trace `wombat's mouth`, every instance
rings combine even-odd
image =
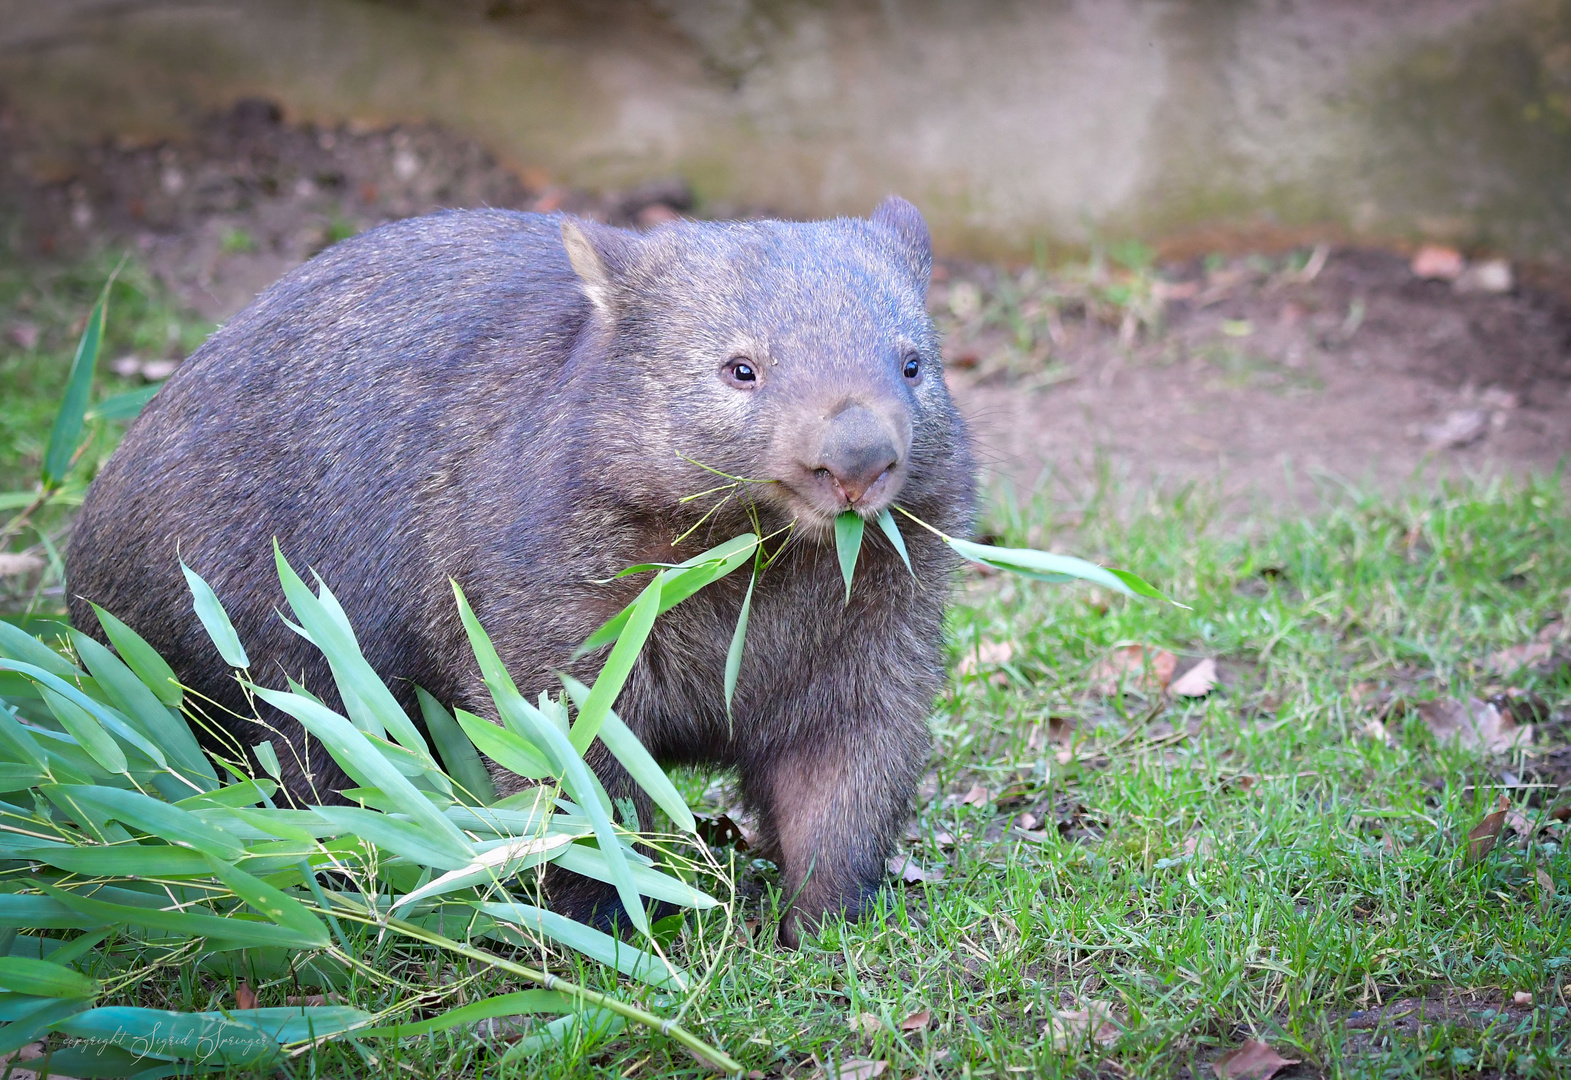
[[[835,517],[849,510],[865,518],[871,518],[890,505],[904,484],[906,473],[902,463],[892,462],[864,484],[849,484],[826,469],[803,468],[795,475],[781,479],[773,488],[784,509],[797,520],[799,528],[814,533],[831,531]]]

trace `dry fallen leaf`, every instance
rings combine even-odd
[[[1096,1043],[1105,1046],[1117,1041],[1121,1033],[1113,1016],[1111,1006],[1104,1002],[1093,1001],[1086,1003],[1086,1008],[1072,1011],[1056,1011],[1045,1023],[1043,1033],[1051,1038],[1054,1050],[1061,1052],[1084,1043],[1088,1037]]]
[[[1513,994],[1513,1004],[1520,1006],[1532,1006],[1534,1003],[1534,995],[1530,992],[1518,991]]]
[[[848,1025],[853,1032],[861,1034],[869,1038],[874,1037],[883,1027],[881,1019],[875,1014],[864,1012],[853,1012],[848,1017]]]
[[[897,855],[887,860],[887,869],[890,874],[909,884],[942,881],[944,876],[942,870],[925,870],[908,855]]]
[[[871,1080],[882,1075],[887,1069],[887,1062],[856,1058],[849,1058],[840,1063],[837,1067],[826,1067],[822,1074],[825,1080]]]
[[[1524,814],[1518,809],[1512,808],[1507,810],[1506,825],[1521,838],[1530,839],[1537,831],[1535,824]]]
[[[993,794],[988,788],[980,784],[974,784],[971,788],[960,797],[959,804],[966,805],[984,806],[993,802]]]
[[[1467,863],[1474,863],[1486,856],[1492,851],[1505,825],[1508,812],[1508,804],[1506,798],[1502,795],[1499,805],[1468,833]]]
[[[9,331],[9,338],[23,350],[32,350],[36,345],[40,336],[40,330],[36,324],[29,322],[20,322],[12,325]]]
[[[1421,432],[1426,441],[1432,446],[1439,449],[1458,448],[1471,444],[1484,436],[1489,430],[1490,417],[1485,411],[1476,409],[1452,410],[1436,423],[1424,426]]]
[[[1185,840],[1182,849],[1184,855],[1192,857],[1198,853],[1202,858],[1209,858],[1214,852],[1214,844],[1210,837],[1197,833],[1190,834]]]
[[[1553,644],[1548,641],[1534,641],[1501,649],[1492,655],[1490,662],[1491,669],[1499,674],[1508,676],[1550,657],[1553,653]]]
[[[1194,698],[1204,697],[1217,687],[1220,681],[1215,660],[1206,657],[1172,682],[1169,688],[1170,693],[1176,696]]]
[[[906,1032],[925,1030],[930,1024],[932,1017],[931,1011],[924,1008],[905,1017],[899,1025],[901,1031]]]
[[[247,983],[242,981],[238,986],[236,992],[236,1009],[241,1010],[251,1010],[257,1008],[257,999],[254,992]]]
[[[1460,252],[1451,247],[1435,244],[1425,244],[1418,251],[1411,263],[1411,270],[1415,277],[1453,281],[1462,276],[1467,264]]]
[[[1379,719],[1371,718],[1363,726],[1361,730],[1365,736],[1390,747],[1395,741],[1386,727]]]
[[[44,564],[42,559],[32,554],[0,552],[0,577],[21,576],[31,573],[42,568]]]
[[[1456,739],[1463,748],[1498,754],[1532,744],[1533,725],[1518,725],[1509,712],[1470,697],[1464,702],[1448,697],[1419,703],[1418,711],[1431,732],[1441,741]]]
[[[958,673],[963,676],[971,674],[983,667],[992,667],[1011,661],[1014,654],[1013,645],[1009,642],[981,641],[975,650],[968,650],[961,658],[957,668]]]
[[[1169,651],[1152,649],[1141,645],[1130,645],[1117,648],[1092,668],[1089,676],[1093,691],[1104,696],[1114,696],[1120,689],[1133,690],[1148,694],[1159,693],[1167,689],[1177,663],[1177,657]]]
[[[1212,1068],[1221,1080],[1268,1080],[1284,1067],[1300,1063],[1298,1059],[1285,1059],[1268,1044],[1254,1039],[1249,1039],[1213,1063]]]
[[[1028,831],[1036,829],[1039,824],[1039,820],[1036,815],[1030,812],[1024,812],[1016,819],[1016,823],[1020,829]]]
[[[1541,914],[1547,916],[1552,905],[1553,898],[1556,894],[1556,889],[1553,879],[1541,866],[1535,873],[1535,878],[1540,888],[1540,896],[1539,905]]]

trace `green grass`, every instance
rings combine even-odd
[[[106,252],[85,260],[43,266],[24,262],[7,248],[0,248],[0,402],[0,492],[32,488],[85,318],[112,272],[120,265],[109,299],[106,332],[93,400],[144,385],[139,377],[123,378],[109,370],[115,360],[132,355],[144,360],[185,357],[215,328],[181,309],[158,282],[131,258],[122,265],[120,254]],[[108,456],[125,428],[121,423],[104,423],[83,456],[82,467],[91,472],[95,464]]]
[[[1209,1076],[1212,1058],[1252,1036],[1305,1063],[1296,1074],[1371,1077],[1565,1075],[1571,1064],[1571,862],[1560,835],[1500,844],[1482,860],[1467,862],[1467,835],[1503,793],[1532,818],[1570,797],[1564,726],[1544,724],[1535,748],[1497,759],[1437,743],[1413,710],[1389,714],[1390,744],[1363,734],[1383,694],[1410,699],[1531,690],[1560,718],[1571,700],[1567,674],[1491,675],[1486,660],[1571,608],[1571,511],[1559,479],[1451,487],[1399,500],[1343,496],[1317,517],[1222,530],[1195,495],[1128,506],[1105,493],[1082,503],[994,499],[984,530],[1000,543],[1074,551],[1139,573],[1193,610],[1001,576],[966,575],[948,625],[955,677],[934,710],[935,759],[907,848],[935,880],[890,888],[875,919],[832,926],[795,954],[773,944],[779,901],[773,868],[728,848],[740,897],[732,907],[690,920],[673,947],[705,981],[689,999],[660,998],[626,985],[620,992],[680,1021],[762,1074],[803,1076],[852,1058],[885,1061],[890,1076]],[[31,482],[75,342],[71,324],[88,308],[111,264],[24,278],[0,263],[0,329],[24,318],[42,327],[37,348],[0,344],[0,487]],[[285,1076],[497,1076],[495,1051],[474,1034],[450,1032],[384,1047],[333,1044],[286,1064]],[[268,1006],[313,988],[313,972],[260,956],[246,972],[225,971],[195,955],[138,985],[135,1003],[189,1010],[231,1006],[242,975]],[[1133,642],[1223,661],[1226,687],[1198,702],[1093,692],[1093,668],[1112,648]],[[708,1075],[672,1042],[638,1033],[571,1047],[499,1075]],[[473,1000],[510,987],[492,975],[388,953],[373,933],[356,931],[360,957],[398,982],[350,971],[340,989],[350,1003],[374,1011],[422,982],[465,983]],[[178,315],[131,266],[114,287],[105,357],[200,339],[201,326]],[[1112,1045],[1055,1047],[1043,1027],[1051,1015],[1105,1003],[1121,1033]],[[1431,1023],[1368,1031],[1354,1014],[1406,998],[1455,1008]],[[694,805],[725,803],[713,777],[690,777]],[[1025,813],[1048,822],[1039,840],[1014,831]],[[600,989],[615,981],[570,965],[558,969]],[[1493,1013],[1518,990],[1534,994],[1535,1006]],[[901,1033],[901,1019],[927,1009],[926,1028]],[[958,799],[977,785],[991,792],[978,806]],[[91,453],[107,455],[117,431],[109,428]]]
[[[742,898],[734,908],[690,920],[675,950],[708,979],[687,1001],[646,999],[765,1075],[803,1075],[850,1058],[888,1061],[886,1076],[1210,1076],[1208,1061],[1251,1036],[1306,1062],[1296,1076],[1563,1076],[1571,1057],[1571,859],[1556,838],[1508,844],[1469,865],[1466,835],[1493,806],[1503,773],[1546,784],[1564,736],[1552,724],[1532,751],[1494,760],[1436,742],[1419,719],[1391,719],[1391,745],[1360,734],[1373,709],[1354,695],[1361,683],[1394,687],[1410,698],[1494,691],[1484,660],[1495,649],[1525,640],[1566,605],[1571,576],[1571,508],[1557,480],[1454,488],[1405,501],[1350,501],[1316,519],[1263,525],[1249,538],[1215,536],[1196,500],[1157,502],[1119,518],[1097,507],[997,506],[989,527],[1003,542],[1070,547],[1141,571],[1194,607],[1190,611],[998,576],[968,578],[949,622],[955,663],[984,643],[1009,643],[1013,655],[956,677],[935,710],[935,767],[915,824],[914,860],[942,879],[890,889],[876,919],[831,926],[795,954],[773,944],[779,900],[772,868],[731,851]],[[1223,659],[1229,685],[1201,702],[1091,693],[1092,667],[1112,647],[1129,641]],[[706,1076],[701,1064],[657,1036],[638,1034],[570,1048],[500,1075]],[[379,1051],[377,1075],[446,1076],[482,1071],[496,1058],[473,1035],[449,1033]],[[1044,1021],[1093,1001],[1107,1004],[1122,1034],[1111,1046],[1054,1048]],[[1465,1008],[1417,1029],[1348,1029],[1355,1013],[1408,997]],[[142,989],[185,1009],[232,1001],[233,981],[185,969]],[[368,1065],[351,1045],[332,1045],[290,1065],[291,1076],[363,1075]],[[1515,679],[1561,714],[1571,694],[1564,674]],[[1506,791],[1531,816],[1548,811],[1571,792],[1541,785]],[[1066,743],[1032,744],[1030,731],[1054,716],[1074,726]],[[349,1000],[373,1010],[388,988],[355,975]],[[254,983],[267,1005],[296,990],[283,972]],[[695,804],[725,802],[720,786],[695,775],[688,788]],[[1049,821],[1045,842],[1010,831],[1027,811]],[[462,971],[408,968],[403,980],[466,978]],[[1491,1012],[1519,990],[1536,995],[1533,1009]],[[978,783],[996,796],[978,807],[955,799]],[[926,1008],[930,1026],[903,1034],[900,1021]],[[486,976],[474,985],[475,998],[503,988]],[[1534,878],[1541,868],[1558,887],[1548,898]],[[858,1013],[877,1023],[851,1029]]]

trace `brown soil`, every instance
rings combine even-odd
[[[1390,490],[1415,475],[1499,474],[1552,469],[1571,446],[1571,306],[1550,288],[1517,284],[1506,293],[1460,292],[1444,281],[1419,280],[1396,253],[1334,250],[1311,280],[1276,260],[1248,259],[1160,268],[1155,326],[1138,331],[1056,287],[1052,276],[1025,283],[1025,300],[1051,309],[1050,336],[1025,354],[997,318],[953,316],[955,292],[968,282],[984,298],[1022,294],[1020,278],[995,268],[946,263],[937,273],[932,304],[949,331],[950,379],[993,469],[1027,486],[1047,473],[1075,487],[1090,481],[1101,458],[1117,478],[1165,487],[1195,481],[1216,490],[1234,515],[1263,507],[1310,506],[1343,482]],[[597,196],[551,189],[505,169],[477,144],[437,128],[420,126],[375,130],[289,126],[266,102],[243,102],[184,145],[102,145],[68,158],[36,149],[26,134],[0,115],[0,206],[11,209],[24,250],[46,258],[105,244],[127,246],[192,309],[215,321],[229,317],[270,282],[341,235],[384,221],[448,206],[563,209],[618,223],[649,226],[688,208],[689,196],[680,182]]]

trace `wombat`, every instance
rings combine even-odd
[[[336,245],[270,287],[187,360],[151,402],[90,488],[72,537],[66,564],[73,622],[97,633],[89,599],[118,615],[160,651],[186,685],[237,711],[245,707],[233,677],[194,616],[178,559],[204,576],[227,607],[260,682],[282,686],[286,673],[339,708],[325,659],[284,624],[272,540],[298,569],[314,568],[340,597],[368,659],[415,717],[415,683],[442,701],[495,717],[448,585],[458,581],[525,696],[558,689],[559,670],[592,681],[606,650],[574,661],[575,648],[638,593],[647,576],[605,580],[631,564],[677,561],[755,527],[747,507],[785,549],[758,581],[730,718],[723,697],[724,662],[748,581],[745,567],[662,615],[615,708],[662,764],[734,767],[789,902],[780,937],[790,947],[828,911],[858,915],[878,889],[930,745],[926,719],[942,680],[941,620],[955,563],[943,543],[901,517],[913,575],[877,528],[869,528],[848,602],[833,539],[833,518],[849,508],[868,518],[895,502],[950,534],[965,534],[973,515],[974,467],[966,429],[946,389],[937,333],[924,307],[931,266],[929,230],[913,205],[891,197],[869,218],[815,222],[671,223],[642,235],[567,217],[496,211],[452,211],[390,224]],[[565,873],[546,887],[558,911],[603,923],[616,902],[610,887]],[[328,801],[350,782],[313,740],[308,777],[290,764],[285,787],[301,804]],[[613,797],[638,795],[630,779],[597,743],[589,758]],[[726,482],[703,466],[749,481],[692,535],[672,545],[728,492],[682,501]],[[300,727],[277,713],[270,717],[300,748]],[[264,734],[235,720],[245,746]]]

